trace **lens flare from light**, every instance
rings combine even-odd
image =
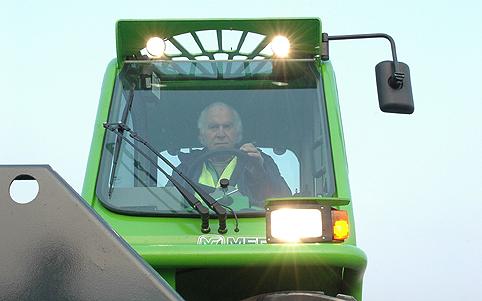
[[[274,37],[271,43],[271,47],[275,56],[280,57],[278,58],[283,58],[288,56],[290,48],[290,43],[288,39],[285,37],[280,35],[275,37]]]
[[[281,209],[278,209],[271,212],[271,237],[287,242],[299,242],[302,238],[321,237],[322,235],[322,220],[321,211],[316,209],[300,209],[285,208]]]
[[[152,37],[147,41],[146,45],[146,49],[149,55],[155,58],[160,58],[164,53],[166,46],[165,41],[158,37]]]

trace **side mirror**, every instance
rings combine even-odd
[[[399,71],[395,73],[393,61],[384,61],[377,64],[375,68],[378,96],[380,109],[384,112],[392,113],[409,114],[414,113],[414,105],[410,77],[409,67],[405,63],[399,62]]]

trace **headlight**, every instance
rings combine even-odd
[[[298,242],[304,239],[318,237],[322,237],[322,218],[321,211],[316,209],[300,209],[280,208],[282,209],[277,209],[271,212],[271,235],[273,239],[289,242]]]
[[[276,200],[272,199],[266,206],[266,227],[267,243],[274,243],[322,242],[343,241],[348,238],[349,232],[348,215],[346,211],[333,209],[330,205],[325,205],[316,199],[311,200],[306,198],[302,200],[298,199],[288,200],[290,199]]]

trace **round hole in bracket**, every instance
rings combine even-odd
[[[16,177],[12,182],[9,189],[10,196],[14,202],[21,204],[25,204],[29,203],[35,199],[38,194],[39,190],[39,186],[37,180],[33,177],[29,175],[23,174]]]

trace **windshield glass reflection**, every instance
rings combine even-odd
[[[134,86],[132,106],[126,120],[127,125],[150,143],[185,175],[222,203],[231,207],[241,213],[264,213],[264,199],[275,197],[306,196],[331,196],[334,192],[334,185],[331,155],[320,77],[312,61],[286,61],[281,64],[271,61],[250,63],[230,62],[164,62],[126,63],[117,80],[108,122],[118,122],[125,108],[130,90]],[[112,186],[112,196],[108,195],[109,179],[112,175],[112,163],[116,140],[115,134],[108,132],[105,139],[97,192],[99,199],[110,209],[131,214],[164,215],[168,214],[187,215],[197,214],[156,166],[126,143],[121,144]],[[144,146],[125,134],[127,138],[143,150],[164,169],[193,193],[192,189],[161,160],[147,150]],[[224,188],[220,182],[223,178],[228,185]]]

